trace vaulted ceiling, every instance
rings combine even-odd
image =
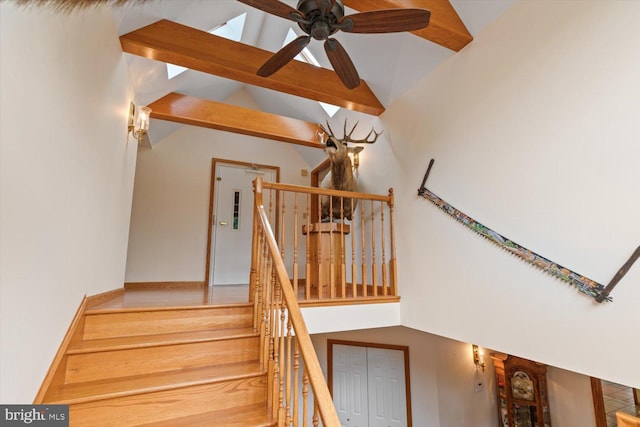
[[[269,77],[258,77],[255,71],[282,46],[287,32],[292,28],[298,35],[303,33],[294,22],[273,16],[234,0],[195,0],[179,1],[161,0],[141,3],[133,2],[114,10],[122,47],[127,56],[138,103],[152,107],[153,120],[150,140],[154,143],[181,125],[201,126],[320,148],[314,139],[316,124],[329,118],[317,101],[341,107],[351,115],[379,116],[391,103],[440,63],[473,41],[472,34],[490,23],[515,0],[343,0],[346,14],[382,9],[412,7],[431,10],[430,24],[427,28],[410,33],[373,34],[353,34],[338,32],[335,36],[346,49],[363,81],[356,89],[347,89],[332,70],[319,41],[312,41],[308,47],[323,68],[294,60]],[[246,20],[240,41],[236,42],[206,32],[245,12]],[[253,110],[225,103],[225,99],[239,90],[246,90],[257,105]],[[187,67],[188,71],[170,80],[166,73],[166,63]],[[295,8],[296,0],[283,1]]]

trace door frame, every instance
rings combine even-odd
[[[310,177],[310,183],[311,187],[320,187],[320,184],[326,175],[330,172],[331,166],[330,159],[328,158],[321,162],[318,166],[312,170]],[[319,196],[314,194],[311,198],[310,210],[311,214],[310,221],[311,223],[315,223],[320,221],[318,210]]]
[[[590,377],[591,382],[592,394],[594,408],[596,427],[607,427],[607,424],[605,412],[604,401],[601,382],[599,378]]]
[[[590,377],[595,416],[596,427],[607,427],[606,414],[604,400],[604,394],[602,390],[602,381],[598,378]],[[640,389],[629,387],[632,390],[636,407],[640,404],[639,399]]]
[[[270,169],[275,171],[276,182],[280,183],[280,167],[276,166],[247,162],[226,159],[218,158],[212,158],[212,162],[210,184],[210,191],[209,212],[208,221],[207,248],[205,262],[205,286],[208,286],[211,272],[210,271],[210,265],[212,245],[213,224],[212,222],[215,209],[215,198],[216,168],[218,164],[226,164],[236,166],[251,168]],[[278,204],[278,195],[276,198],[276,207]],[[278,225],[277,223],[275,232],[277,236],[277,229]]]
[[[404,355],[405,391],[405,396],[407,416],[407,427],[412,427],[411,396],[410,376],[409,353],[409,346],[363,342],[343,340],[327,339],[327,370],[329,390],[333,398],[333,345],[341,345],[354,346],[403,351]]]

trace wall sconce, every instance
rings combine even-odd
[[[140,143],[144,137],[144,135],[148,132],[149,126],[150,115],[152,110],[150,108],[145,106],[139,107],[136,119],[136,108],[134,104],[130,102],[130,106],[128,122],[128,132],[133,134],[133,135],[138,141]]]
[[[485,370],[486,364],[484,358],[484,351],[477,346],[478,345],[473,344],[472,346],[473,356],[473,360],[476,367],[476,369],[481,366],[483,373]]]
[[[353,168],[357,170],[359,166],[359,153],[365,148],[363,147],[360,146],[356,147],[348,147],[348,154],[351,160]]]

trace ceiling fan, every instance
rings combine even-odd
[[[406,8],[377,10],[352,14],[345,16],[342,0],[298,0],[297,10],[278,0],[237,0],[268,13],[296,22],[306,34],[295,39],[277,52],[257,70],[257,75],[267,77],[279,70],[296,56],[314,39],[324,41],[324,48],[330,62],[339,78],[347,88],[352,89],[360,85],[360,78],[354,65],[344,48],[337,39],[329,37],[339,30],[352,33],[382,33],[412,31],[426,27],[429,23],[430,10],[415,8]]]

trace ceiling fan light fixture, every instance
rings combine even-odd
[[[317,40],[323,40],[327,39],[332,32],[330,27],[328,23],[324,21],[315,21],[311,26],[310,33],[311,37]]]

